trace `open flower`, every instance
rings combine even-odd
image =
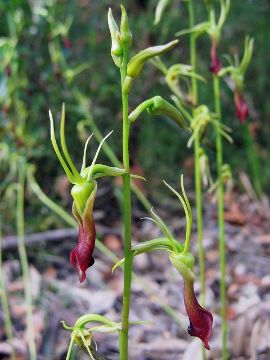
[[[59,148],[56,141],[54,129],[54,122],[51,112],[49,112],[51,127],[51,139],[54,150],[69,180],[73,185],[71,192],[74,201],[72,208],[73,214],[77,221],[79,226],[79,235],[77,243],[70,255],[70,262],[79,275],[80,282],[84,281],[86,277],[86,270],[94,264],[93,251],[94,251],[96,236],[95,225],[93,215],[93,209],[95,197],[97,189],[97,184],[96,179],[105,176],[122,176],[125,170],[96,163],[97,158],[103,143],[112,132],[109,133],[101,142],[98,148],[90,166],[86,168],[86,152],[89,141],[92,135],[88,138],[85,145],[81,170],[79,173],[72,161],[67,149],[65,139],[65,108],[63,104],[61,119],[60,132],[60,139],[62,154]]]
[[[241,63],[238,56],[234,56],[234,60],[233,58],[226,56],[229,62],[229,66],[225,67],[219,71],[218,76],[224,76],[228,74],[233,81],[232,89],[234,94],[234,102],[235,112],[237,117],[242,124],[246,120],[249,115],[249,111],[248,106],[244,98],[244,82],[245,74],[250,63],[252,57],[254,45],[254,39],[252,38],[246,37],[244,47],[244,51]]]
[[[184,300],[187,314],[189,318],[190,324],[188,328],[188,333],[192,336],[196,336],[202,340],[206,349],[210,350],[209,343],[212,333],[213,318],[211,313],[202,307],[197,300],[194,291],[194,280],[195,276],[193,271],[194,261],[194,257],[189,251],[192,226],[192,213],[189,201],[185,192],[183,182],[183,177],[181,177],[181,185],[183,196],[182,196],[168,184],[164,181],[165,185],[178,197],[183,206],[186,217],[186,236],[185,243],[183,244],[176,240],[161,218],[152,210],[153,218],[146,218],[155,222],[160,229],[164,236],[159,238],[154,239],[140,243],[132,247],[132,253],[134,257],[140,254],[157,250],[162,250],[168,253],[171,264],[179,271],[183,278],[184,282]],[[122,264],[126,259],[122,259],[114,265],[113,270]]]

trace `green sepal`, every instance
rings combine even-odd
[[[178,241],[174,239],[169,239],[165,237],[161,237],[163,238],[157,238],[153,239],[140,243],[136,245],[131,248],[132,254],[134,257],[143,253],[147,253],[153,251],[165,251],[169,253],[177,253],[177,254],[181,253],[184,249],[184,245],[182,244]],[[120,260],[112,267],[112,273],[117,268],[123,265],[125,261],[125,258],[124,258]]]
[[[92,179],[97,179],[101,177],[108,176],[121,176],[125,174],[125,170],[121,168],[109,166],[101,164],[97,164],[93,165],[91,173],[92,177]],[[88,175],[90,167],[91,166],[87,167],[82,171],[81,176],[86,179]]]
[[[136,256],[143,253],[160,250],[164,250],[168,252],[175,252],[180,253],[183,251],[184,247],[180,242],[174,239],[170,239],[163,237],[161,238],[157,238],[153,239],[137,244],[131,248],[131,250],[134,256]]]
[[[165,53],[174,47],[178,42],[178,40],[174,40],[167,44],[151,47],[148,48],[143,50],[134,56],[129,62],[127,68],[127,76],[128,76],[132,78],[136,78],[139,76],[144,65],[148,60],[156,56],[158,56]]]

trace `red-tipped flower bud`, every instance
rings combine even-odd
[[[234,94],[234,102],[236,115],[242,124],[245,121],[249,115],[249,110],[247,105],[242,94],[238,91],[236,90]]]
[[[72,210],[73,214],[77,221],[79,226],[79,235],[77,244],[70,254],[70,261],[75,270],[79,273],[79,278],[80,282],[84,281],[86,277],[86,270],[94,264],[94,259],[92,255],[94,250],[96,235],[95,226],[93,216],[93,206],[96,193],[97,189],[97,185],[94,181],[94,187],[91,193],[86,202],[85,207],[81,217],[74,201]]]
[[[217,52],[217,45],[216,41],[213,41],[212,43],[210,56],[211,58],[211,64],[209,69],[212,73],[216,74],[221,70],[222,66],[222,64],[218,57]]]

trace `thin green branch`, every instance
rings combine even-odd
[[[2,240],[1,227],[1,223],[0,226],[0,286],[1,300],[4,319],[5,332],[7,337],[8,343],[10,344],[11,348],[11,353],[10,358],[11,360],[15,360],[16,359],[16,355],[15,350],[13,344],[13,339],[12,324],[10,312],[9,307],[8,297],[6,288],[5,283],[3,268],[2,255]]]
[[[35,341],[35,334],[33,321],[32,304],[32,300],[30,278],[30,274],[28,261],[25,247],[24,238],[24,198],[25,176],[25,163],[22,159],[18,165],[18,178],[17,201],[16,217],[17,219],[17,228],[18,246],[20,261],[22,269],[23,280],[24,286],[24,292],[26,307],[26,312],[27,334],[28,340],[29,354],[30,360],[36,360],[37,358],[36,348]]]

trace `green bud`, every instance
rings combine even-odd
[[[72,187],[71,194],[74,200],[75,205],[77,210],[82,218],[83,214],[86,204],[87,201],[92,192],[95,191],[96,187],[96,181],[91,180],[93,181],[86,181],[82,184],[76,184]]]
[[[156,56],[162,55],[174,47],[178,42],[178,40],[175,40],[167,44],[151,47],[148,48],[143,50],[133,57],[129,62],[127,68],[127,75],[132,78],[136,78],[139,76],[144,65],[148,60]]]
[[[132,36],[131,32],[129,28],[128,19],[127,13],[125,8],[122,4],[121,6],[121,13],[122,11],[120,30],[120,41],[123,48],[128,49],[131,47],[132,41]]]
[[[164,115],[170,118],[176,122],[180,127],[187,130],[188,128],[186,124],[182,115],[175,106],[172,105],[160,96],[155,96],[153,99],[153,105],[147,109],[148,112],[153,115]]]
[[[160,21],[165,10],[169,4],[170,4],[171,0],[159,0],[158,4],[157,4],[155,12],[155,16],[154,25],[157,25]]]
[[[108,15],[108,24],[111,36],[112,43],[111,48],[111,55],[117,67],[121,67],[122,55],[123,51],[120,40],[120,31],[118,26],[113,16],[111,8],[109,8]]]

